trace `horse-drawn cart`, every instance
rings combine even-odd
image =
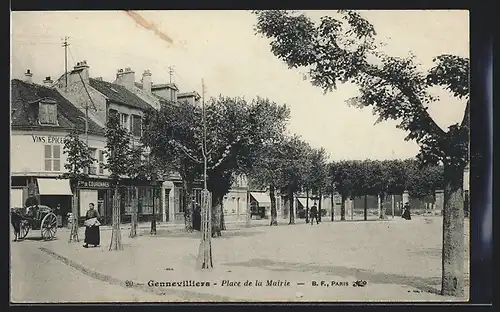
[[[11,217],[14,222],[19,222],[19,230],[18,239],[24,239],[28,234],[30,230],[40,230],[42,239],[49,240],[54,238],[57,231],[57,218],[52,208],[42,205],[32,206],[25,208],[11,209]]]

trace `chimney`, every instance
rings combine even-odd
[[[151,77],[152,75],[150,71],[151,70],[145,70],[143,74],[142,82],[143,88],[143,90],[149,93],[151,93],[152,81]]]
[[[50,76],[49,76],[44,79],[46,80],[43,80],[43,84],[48,87],[51,87],[53,83],[53,81],[52,81]]]
[[[128,67],[124,69],[119,69],[116,75],[116,79],[115,83],[123,86],[127,88],[133,88],[135,84],[135,72],[131,70],[132,69]]]
[[[69,76],[68,83],[69,84],[76,82],[81,82],[82,78],[86,84],[88,84],[89,78],[89,66],[88,66],[86,61],[84,60],[85,61],[77,62],[77,63],[74,67]]]
[[[27,69],[26,73],[24,74],[25,76],[25,81],[29,83],[32,83],[32,76],[33,76],[30,70],[31,69]]]

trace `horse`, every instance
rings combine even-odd
[[[14,229],[14,233],[15,239],[14,237],[14,242],[17,242],[19,238],[21,229],[21,224],[22,218],[21,216],[16,209],[12,208],[11,211],[11,223]]]

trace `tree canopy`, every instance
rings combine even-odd
[[[376,43],[376,31],[372,24],[356,11],[346,10],[338,10],[338,16],[324,16],[318,24],[304,14],[282,10],[254,11],[257,18],[256,32],[270,39],[271,51],[291,68],[303,67],[308,69],[311,82],[327,91],[333,90],[339,83],[352,82],[359,87],[360,94],[348,102],[359,107],[372,106],[375,114],[379,115],[379,121],[390,119],[399,120],[398,127],[408,132],[407,140],[415,140],[420,147],[419,159],[424,163],[435,164],[439,161],[463,171],[468,159],[469,103],[469,59],[451,55],[439,55],[434,60],[436,64],[428,73],[419,70],[413,54],[405,57],[386,55]],[[455,97],[467,99],[466,111],[462,122],[449,127],[448,131],[442,130],[429,115],[428,106],[439,99],[428,92],[431,86],[439,86],[451,92]]]

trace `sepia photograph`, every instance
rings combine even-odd
[[[11,11],[10,102],[10,304],[54,303],[295,302],[468,302],[470,298],[470,215],[469,182],[470,161],[469,10],[190,10],[155,11]]]

